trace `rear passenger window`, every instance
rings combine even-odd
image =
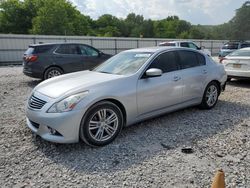
[[[197,57],[197,53],[190,51],[178,51],[179,56],[182,69],[190,68],[193,67],[200,66],[200,64]]]
[[[37,46],[35,49],[35,53],[38,53],[36,54],[41,53],[45,53],[49,51],[53,46],[54,45],[49,45],[51,46]]]
[[[56,53],[63,54],[81,54],[81,52],[78,46],[79,45],[70,44],[66,44],[68,45],[60,45],[60,46],[56,51]]]
[[[168,52],[164,53],[160,55],[155,59],[154,60],[150,66],[149,68],[156,68],[161,69],[163,73],[174,71],[179,69],[179,66],[177,61],[176,58],[175,52]]]
[[[189,48],[189,44],[187,42],[183,42],[179,44],[181,45],[179,46]]]

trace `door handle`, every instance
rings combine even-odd
[[[173,81],[177,81],[181,79],[179,76],[174,76]]]
[[[207,70],[204,69],[203,72],[203,74],[207,74]]]

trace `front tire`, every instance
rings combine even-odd
[[[219,94],[219,87],[217,83],[213,81],[214,82],[210,82],[207,86],[203,95],[203,97],[202,101],[200,105],[201,108],[205,109],[209,109],[213,108],[216,104],[218,100]]]
[[[119,107],[112,103],[108,101],[104,101],[97,103],[94,105],[87,111],[82,120],[80,128],[80,138],[87,144],[93,146],[103,146],[108,144],[112,142],[118,135],[123,127],[124,121],[123,115]]]

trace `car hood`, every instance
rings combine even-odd
[[[103,73],[91,71],[81,71],[75,73],[67,74],[53,78],[47,80],[41,83],[34,89],[35,91],[52,98],[56,98],[62,96],[62,95],[66,95],[75,91],[81,91],[88,90],[89,88],[102,83],[121,78],[123,77],[122,75],[118,75]]]

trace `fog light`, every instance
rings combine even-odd
[[[48,128],[50,132],[50,134],[54,135],[58,132],[56,130],[50,127],[48,127]]]

